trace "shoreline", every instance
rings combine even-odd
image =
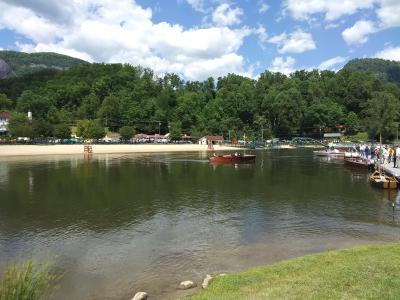
[[[207,145],[191,144],[92,144],[93,155],[100,154],[113,154],[136,153],[149,153],[172,152],[198,152],[205,151],[203,152],[211,151],[239,151],[244,149],[232,147],[215,145],[213,150],[208,149]],[[84,144],[72,145],[0,145],[0,157],[25,156],[61,155],[71,155],[84,154]]]

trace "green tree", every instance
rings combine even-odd
[[[47,121],[42,119],[36,120],[38,119],[32,121],[32,123],[33,135],[36,137],[52,137],[53,135],[53,126]]]
[[[124,126],[120,128],[119,132],[121,136],[124,141],[127,141],[132,138],[135,133],[135,129],[131,126]]]
[[[90,93],[90,94],[83,98],[82,104],[79,109],[79,112],[84,118],[93,119],[95,118],[98,111],[101,103],[99,98],[98,97],[95,93]]]
[[[98,112],[98,116],[100,117],[102,121],[105,126],[110,128],[112,131],[116,131],[121,125],[122,113],[122,109],[121,102],[118,96],[113,94],[106,97],[105,98]]]
[[[66,139],[71,137],[71,127],[64,123],[61,123],[59,124],[54,125],[54,136],[57,138],[62,139]]]
[[[10,134],[14,137],[33,137],[34,133],[33,130],[32,125],[25,114],[21,113],[14,112],[11,116],[9,121],[8,128]]]
[[[105,130],[103,126],[98,121],[94,120],[82,120],[78,122],[77,127],[77,135],[85,139],[100,139],[104,137],[105,135]]]
[[[395,98],[392,94],[385,92],[376,92],[371,99],[370,99],[365,103],[363,111],[365,126],[370,136],[374,138],[379,138],[380,134],[385,139],[389,138],[394,136],[396,131],[397,125],[396,121],[397,121],[399,116],[400,106],[399,100]]]
[[[349,112],[346,117],[344,123],[346,130],[347,133],[352,134],[356,132],[360,129],[360,121],[358,115],[353,112]]]
[[[0,111],[3,110],[8,110],[12,108],[12,101],[9,99],[8,98],[5,94],[1,93],[0,94]]]
[[[181,140],[182,131],[181,127],[181,123],[179,122],[171,122],[170,125],[169,131],[171,140]]]

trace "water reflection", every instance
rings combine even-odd
[[[205,153],[117,155],[93,156],[90,162],[79,156],[0,162],[0,180],[0,244],[0,269],[5,262],[31,256],[42,258],[58,255],[60,267],[67,271],[56,299],[128,298],[137,287],[146,290],[162,299],[183,296],[176,293],[176,283],[188,277],[198,281],[206,273],[237,271],[256,265],[330,248],[377,241],[393,241],[399,238],[400,212],[396,205],[394,212],[391,203],[399,203],[399,193],[373,189],[367,182],[367,172],[346,169],[340,160],[315,159],[311,151],[291,150],[278,150],[266,152],[257,151],[256,164],[222,165],[209,165]]]

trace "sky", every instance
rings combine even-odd
[[[14,50],[28,52],[55,52],[83,59],[91,62],[126,63],[152,68],[156,74],[175,73],[187,80],[204,80],[211,76],[216,78],[230,73],[234,73],[255,78],[266,70],[288,74],[299,69],[321,69],[338,70],[348,61],[354,58],[375,57],[400,61],[400,0],[215,0],[5,0],[0,0],[0,49]]]

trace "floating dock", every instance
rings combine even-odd
[[[381,168],[384,172],[386,174],[390,176],[394,176],[396,179],[400,180],[400,165],[399,163],[399,167],[395,168],[393,167],[393,163],[388,164],[388,163],[386,164],[381,164]]]

